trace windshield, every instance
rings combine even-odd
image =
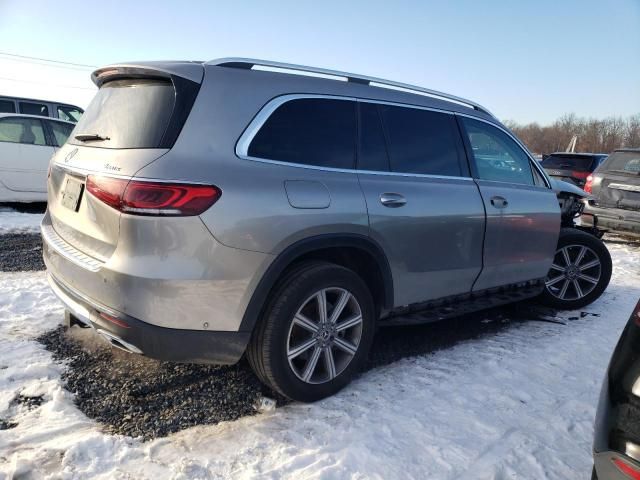
[[[616,152],[611,155],[601,169],[607,171],[611,171],[622,172],[632,174],[640,174],[640,151],[636,152]]]
[[[592,171],[596,158],[592,156],[564,155],[550,155],[544,159],[541,163],[543,167],[547,168],[580,171]]]
[[[104,83],[80,119],[74,131],[74,135],[83,135],[94,136],[92,140],[82,141],[74,137],[69,138],[69,143],[80,145],[104,148],[158,148],[171,118],[175,102],[175,90],[171,81],[158,79],[123,79]]]

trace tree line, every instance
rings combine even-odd
[[[536,154],[546,154],[559,151],[565,151],[574,136],[577,136],[575,152],[610,153],[617,148],[628,147],[640,148],[640,114],[633,115],[627,118],[619,117],[611,117],[599,120],[591,118],[587,119],[578,117],[574,114],[566,114],[549,126],[541,126],[536,122],[522,125],[514,121],[506,121],[505,125],[509,128],[526,144],[530,151]]]

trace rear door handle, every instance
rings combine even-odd
[[[400,194],[396,193],[384,193],[380,195],[380,201],[383,205],[387,207],[394,208],[401,207],[407,203],[406,198]]]
[[[508,205],[508,201],[503,197],[499,196],[495,196],[490,199],[491,204],[496,208],[501,209],[506,208]]]

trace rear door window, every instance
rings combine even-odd
[[[70,134],[74,127],[73,125],[68,124],[60,122],[52,121],[48,121],[55,141],[55,146],[59,147],[65,144]]]
[[[104,140],[83,142],[74,138],[69,141],[73,144],[104,148],[159,148],[170,121],[176,100],[176,93],[171,80],[155,79],[123,79],[107,82],[101,87],[80,119],[76,128],[77,134],[95,134],[108,139]]]
[[[15,104],[16,103],[12,100],[0,100],[0,113],[16,113]]]
[[[277,108],[254,137],[248,149],[248,155],[252,157],[321,167],[351,169],[355,167],[356,119],[356,103],[349,100],[314,98],[290,100]]]
[[[532,169],[528,155],[519,145],[504,132],[488,123],[464,117],[460,117],[464,125],[472,152],[479,179],[519,184],[534,185]]]
[[[19,101],[19,105],[20,113],[25,114],[32,115],[45,116],[49,116],[49,110],[47,105],[40,103]]]
[[[46,145],[45,136],[43,126],[40,120],[29,118],[8,117],[0,119],[0,142],[5,142],[26,144],[35,145]]]
[[[453,115],[420,109],[380,104],[379,108],[387,138],[391,171],[404,173],[425,174],[444,176],[462,176],[460,163],[459,136]]]

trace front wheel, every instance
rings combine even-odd
[[[557,248],[551,268],[545,281],[545,288],[540,297],[541,301],[547,305],[560,309],[575,309],[583,307],[591,303],[601,295],[609,283],[612,271],[612,264],[609,251],[601,240],[585,232],[571,228],[563,228],[560,232]]]
[[[374,334],[374,309],[372,297],[364,281],[354,272],[337,265],[321,262],[312,262],[300,265],[287,274],[276,290],[253,335],[247,351],[248,360],[259,378],[289,399],[307,402],[315,401],[333,394],[343,388],[359,370],[366,359]]]

